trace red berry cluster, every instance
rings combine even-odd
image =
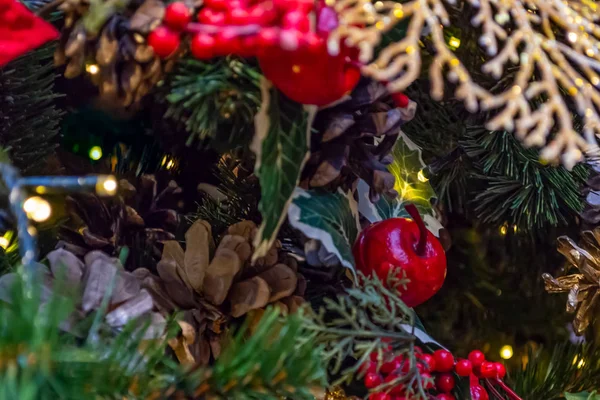
[[[479,379],[494,378],[502,379],[506,373],[504,365],[500,363],[486,361],[483,353],[477,349],[470,353],[467,359],[460,359],[456,361],[453,355],[447,350],[438,350],[431,354],[422,353],[421,349],[416,347],[417,368],[424,384],[424,389],[430,391],[436,400],[454,400],[455,398],[451,393],[456,384],[455,375],[471,378],[471,399],[476,400],[489,400],[488,392],[478,383]],[[407,373],[410,367],[408,360],[402,355],[393,358],[385,362],[378,369],[377,354],[373,353],[371,357],[371,361],[366,367],[364,382],[366,388],[375,389],[384,384],[397,379],[402,373]],[[368,400],[406,400],[410,398],[406,396],[409,388],[403,385],[399,385],[383,391],[372,392]],[[411,388],[413,393],[417,388]]]
[[[201,30],[194,34],[191,43],[191,52],[196,58],[205,59],[220,55],[235,54],[246,57],[259,55],[278,45],[287,50],[295,50],[301,48],[311,49],[323,44],[323,40],[315,33],[310,31],[310,13],[316,11],[313,0],[206,0],[198,15],[198,23],[211,26],[215,29],[201,29],[202,25],[196,26]]]
[[[167,58],[173,54],[179,47],[181,42],[180,37],[181,32],[187,27],[191,20],[192,14],[191,10],[186,6],[184,2],[173,2],[166,7],[163,24],[152,31],[149,35],[147,40],[149,45],[152,47],[156,55],[161,58]]]

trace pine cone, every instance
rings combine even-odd
[[[172,240],[179,221],[179,214],[173,209],[161,207],[173,196],[182,191],[173,180],[158,194],[157,189],[157,181],[153,175],[145,175],[139,178],[137,189],[126,180],[119,181],[119,196],[108,199],[99,197],[93,194],[80,194],[67,197],[67,206],[71,219],[70,223],[62,226],[59,234],[62,241],[60,245],[80,256],[94,249],[102,250],[113,256],[117,256],[123,246],[128,246],[130,253],[128,259],[128,268],[133,269],[147,264],[146,252],[151,252],[150,256],[159,259],[161,252],[157,245],[164,240]]]
[[[198,220],[186,232],[186,251],[175,241],[165,242],[162,259],[158,265],[158,277],[147,270],[141,269],[134,271],[154,298],[159,310],[167,315],[179,309],[184,311],[184,321],[194,328],[195,335],[190,334],[186,327],[183,331],[183,338],[189,347],[187,351],[178,344],[172,343],[180,362],[208,364],[211,354],[216,359],[220,352],[220,341],[229,319],[240,317],[252,310],[260,309],[274,302],[286,312],[294,312],[303,301],[302,297],[305,286],[303,278],[297,274],[297,265],[292,259],[282,260],[279,253],[279,245],[273,246],[267,255],[251,265],[250,258],[253,252],[252,241],[258,228],[252,221],[243,221],[230,226],[214,252],[214,256],[210,260],[210,250],[214,245],[210,226],[206,221]]]
[[[350,99],[334,107],[322,111],[317,115],[314,126],[317,132],[312,135],[311,156],[303,172],[303,187],[321,187],[326,186],[352,188],[360,177],[369,184],[371,200],[376,201],[381,193],[386,193],[393,196],[397,195],[393,188],[396,179],[386,170],[391,160],[389,155],[398,137],[401,125],[413,118],[416,106],[413,102],[406,108],[396,108],[384,85],[380,83],[363,79],[351,94]]]
[[[147,290],[142,288],[141,282],[132,274],[124,270],[118,259],[109,257],[106,253],[99,251],[93,251],[84,255],[85,263],[72,253],[62,249],[58,249],[51,252],[47,255],[51,269],[40,263],[33,264],[31,273],[42,277],[41,298],[43,303],[42,307],[47,306],[54,290],[61,290],[61,297],[65,291],[71,291],[78,307],[72,315],[62,323],[60,328],[77,336],[85,336],[87,333],[77,331],[80,322],[87,316],[99,308],[106,293],[113,281],[115,282],[108,307],[108,311],[104,318],[105,324],[117,332],[132,320],[139,320],[142,327],[148,320],[150,324],[143,337],[148,339],[160,337],[164,333],[166,322],[162,315],[152,311],[154,305],[152,298]],[[5,274],[0,280],[0,299],[10,302],[11,298],[12,283],[18,278],[16,273]],[[61,282],[57,285],[55,281],[56,276],[64,277],[65,282]]]
[[[67,0],[59,7],[65,14],[65,23],[55,55],[55,65],[66,64],[65,77],[72,78],[81,74],[86,68],[86,64],[95,66],[98,70],[94,74],[93,79],[99,87],[100,95],[112,99],[118,99],[125,107],[139,101],[161,78],[165,70],[172,67],[173,62],[163,62],[155,55],[153,50],[146,42],[146,35],[160,23],[164,15],[164,3],[159,0],[146,0],[140,4],[134,0],[123,10],[116,13],[109,2],[84,0]]]
[[[578,335],[582,335],[597,314],[598,308],[598,299],[600,299],[600,227],[590,231],[586,231],[582,233],[583,240],[580,247],[573,240],[566,236],[562,236],[557,239],[559,252],[565,256],[570,264],[569,269],[577,268],[578,272],[555,278],[546,272],[542,276],[545,282],[545,290],[550,293],[568,293],[566,311],[570,313],[576,313],[573,322],[574,331]]]

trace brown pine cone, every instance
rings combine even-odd
[[[177,310],[184,310],[183,338],[173,342],[172,346],[181,362],[205,365],[210,361],[211,356],[216,359],[220,352],[220,341],[230,318],[240,317],[252,310],[260,309],[269,304],[276,304],[285,312],[294,312],[303,301],[302,297],[305,287],[303,278],[297,273],[297,265],[292,258],[283,260],[278,244],[274,245],[266,256],[252,265],[250,259],[253,252],[252,242],[258,228],[252,221],[243,221],[230,226],[211,257],[211,250],[214,246],[210,225],[206,221],[198,220],[186,232],[186,251],[175,241],[165,242],[162,259],[158,265],[158,277],[144,268],[134,271],[154,298],[158,309],[167,316]]]
[[[323,110],[316,116],[311,146],[311,156],[303,172],[301,184],[305,187],[323,187],[352,189],[360,177],[369,184],[371,201],[376,201],[381,193],[386,193],[395,197],[397,193],[393,190],[395,179],[387,170],[387,166],[391,162],[390,153],[398,137],[402,124],[413,119],[416,107],[412,101],[407,108],[396,108],[384,85],[374,81],[363,79],[351,94],[350,99],[330,108]]]
[[[182,191],[173,180],[159,194],[157,180],[151,175],[143,175],[138,180],[138,189],[125,180],[119,181],[119,196],[112,198],[101,198],[93,194],[77,194],[67,198],[67,207],[71,220],[62,226],[59,232],[61,240],[60,246],[65,248],[80,256],[94,249],[101,250],[112,256],[118,256],[123,247],[127,246],[130,252],[127,261],[127,266],[129,270],[148,265],[150,258],[160,259],[161,251],[157,246],[163,241],[174,239],[174,234],[179,222],[179,215],[176,210],[167,207],[174,203],[173,197]]]
[[[163,316],[156,312],[152,312],[154,306],[152,297],[147,290],[142,288],[141,282],[132,274],[124,270],[118,259],[114,258],[100,251],[93,251],[86,254],[83,262],[74,254],[62,249],[51,251],[47,256],[50,266],[49,270],[45,265],[38,263],[32,265],[30,273],[43,277],[41,291],[42,307],[46,307],[55,290],[60,290],[60,296],[64,295],[64,290],[69,291],[77,301],[77,308],[61,325],[61,329],[77,336],[86,336],[86,332],[78,331],[79,323],[86,317],[100,308],[103,299],[114,279],[114,285],[108,307],[107,313],[104,317],[105,324],[116,332],[120,330],[129,322],[135,320],[142,326],[149,321],[149,327],[143,338],[158,338],[164,334],[166,322]],[[19,277],[15,272],[1,276],[0,281],[0,299],[10,302],[11,298],[12,282]],[[65,281],[58,285],[55,281],[56,276],[64,277]]]
[[[100,96],[119,101],[124,106],[128,106],[140,100],[161,78],[165,70],[172,67],[173,61],[162,62],[155,54],[153,50],[146,42],[146,36],[153,29],[159,25],[164,15],[165,4],[159,0],[145,0],[138,6],[136,1],[132,1],[126,6],[117,2],[94,0],[66,0],[59,8],[65,15],[65,22],[55,56],[55,65],[66,64],[65,77],[70,78],[78,76],[88,68],[93,77],[93,82],[99,86]]]

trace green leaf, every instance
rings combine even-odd
[[[254,260],[265,255],[274,243],[279,229],[285,218],[287,209],[291,201],[292,194],[299,181],[302,169],[309,156],[309,137],[311,121],[317,108],[312,107],[311,112],[305,112],[301,105],[292,102],[279,95],[277,91],[271,88],[271,83],[263,79],[261,87],[262,97],[261,109],[255,118],[255,135],[251,147],[256,155],[255,172],[259,179],[261,190],[261,200],[258,207],[263,219],[254,242],[255,247]]]
[[[388,167],[389,172],[393,174],[396,180],[394,188],[399,194],[394,200],[383,195],[377,203],[370,202],[368,186],[364,181],[360,181],[358,186],[359,204],[359,212],[372,223],[390,218],[401,217],[410,218],[403,205],[410,202],[415,205],[421,214],[429,230],[436,235],[442,227],[435,218],[431,202],[436,198],[434,190],[426,178],[421,172],[425,166],[421,156],[421,149],[409,139],[402,131],[392,151],[393,161]]]
[[[359,230],[358,213],[357,205],[350,192],[346,193],[340,190],[336,193],[311,190],[307,191],[300,188],[296,188],[293,199],[288,211],[289,223],[309,238],[319,240],[328,252],[335,254],[343,265],[355,272],[355,265],[352,253],[352,247],[358,235]]]
[[[596,393],[596,391],[595,391],[591,393],[586,392],[574,393],[565,393],[565,399],[568,400],[596,400],[600,399],[600,398]]]

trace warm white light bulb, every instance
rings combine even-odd
[[[51,213],[51,207],[49,203],[44,199],[38,196],[32,196],[25,201],[23,205],[23,210],[27,213],[28,217],[32,219],[37,222],[42,222],[46,220],[50,217]]]
[[[114,176],[99,176],[96,185],[96,193],[101,196],[112,196],[116,194],[118,185],[116,180]]]
[[[500,357],[506,360],[512,358],[513,354],[514,354],[512,346],[508,345],[504,345],[500,350]]]

